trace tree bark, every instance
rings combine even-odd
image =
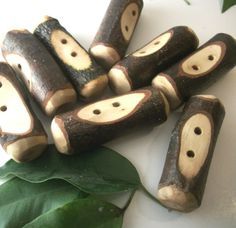
[[[44,150],[47,146],[47,136],[44,130],[42,125],[39,120],[28,105],[30,105],[19,83],[13,70],[8,64],[4,63],[0,63],[0,101],[1,105],[0,110],[0,143],[5,151],[17,162],[24,162],[32,160],[38,157]]]
[[[171,29],[160,35],[151,41],[140,49],[131,54],[127,56],[115,65],[112,68],[109,72],[109,77],[111,86],[116,93],[121,94],[128,92],[135,89],[140,88],[144,86],[150,85],[152,80],[156,75],[192,52],[197,48],[199,42],[197,37],[193,31],[189,28],[185,26],[178,26]]]
[[[125,95],[112,98],[97,102],[61,115],[57,115],[53,120],[51,127],[52,132],[55,144],[60,152],[67,154],[77,153],[90,150],[115,138],[123,136],[126,131],[142,126],[154,126],[163,123],[167,118],[169,111],[169,105],[163,94],[151,87],[148,87],[141,90],[134,91]]]
[[[61,26],[58,20],[50,17],[46,17],[44,21],[35,29],[34,33],[39,39],[46,47],[49,51],[55,58],[58,63],[63,69],[69,80],[70,79],[78,93],[83,99],[88,99],[93,98],[101,94],[106,87],[108,82],[107,76],[105,70],[100,67],[95,61],[87,52],[72,36],[65,28]]]
[[[209,169],[217,139],[225,114],[224,107],[218,99],[212,96],[202,95],[191,97],[185,107],[182,115],[176,125],[175,129],[173,130],[168,151],[164,168],[158,189],[158,198],[167,208],[185,212],[189,212],[200,206],[203,196]]]
[[[71,84],[65,77],[63,73],[52,57],[38,39],[34,35],[30,33],[26,30],[13,30],[8,32],[3,42],[2,51],[3,55],[6,60],[17,72],[28,89],[33,98],[38,102],[42,109],[47,115],[51,115],[56,112],[57,109],[65,104],[73,102],[76,100],[76,93]]]
[[[108,70],[117,62],[124,57],[129,44],[140,16],[143,6],[143,0],[111,0],[110,4],[108,8],[98,31],[90,48],[90,53],[104,68]]]
[[[162,91],[166,96],[170,103],[172,110],[179,106],[191,96],[196,94],[200,91],[210,86],[214,83],[229,71],[236,65],[236,42],[234,38],[226,34],[221,33],[216,35],[206,43],[202,46],[195,52],[178,63],[174,65],[165,71],[156,76],[153,80],[153,86],[162,90]]]

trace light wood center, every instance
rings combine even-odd
[[[87,106],[79,111],[76,115],[81,119],[91,122],[101,124],[106,124],[113,123],[126,118],[133,114],[136,110],[137,106],[141,104],[144,100],[145,98],[147,99],[151,94],[148,90],[148,93],[140,92],[138,92],[121,96],[101,101],[92,104]]]
[[[187,120],[182,130],[180,140],[181,145],[180,148],[179,161],[178,163],[180,171],[185,177],[189,179],[193,178],[197,175],[204,163],[208,154],[209,148],[211,142],[212,130],[211,123],[209,119],[206,115],[202,114],[197,114],[193,116],[188,120]]]
[[[128,41],[129,41],[132,35],[139,17],[139,8],[137,4],[136,3],[132,3],[128,5],[124,11],[121,18],[121,29],[123,36],[127,42]]]
[[[137,57],[141,57],[150,55],[158,51],[162,48],[168,43],[172,36],[172,32],[168,32],[161,35],[149,43],[145,46],[134,53],[133,56]]]
[[[21,96],[9,80],[4,77],[5,76],[0,75],[0,81],[1,85],[0,90],[0,130],[2,134],[6,133],[10,134],[19,135],[26,134],[31,131],[33,127],[33,123],[32,119],[33,119],[22,97]]]
[[[88,69],[91,65],[92,63],[90,57],[86,51],[70,36],[66,33],[60,30],[56,30],[52,32],[51,36],[51,40],[52,46],[53,46],[55,51],[59,57],[65,64],[69,65],[75,69],[79,71]]]
[[[203,76],[208,72],[216,67],[221,59],[223,54],[223,49],[221,45],[219,44],[213,44],[208,46],[197,52],[188,58],[183,62],[181,67],[184,73],[185,73],[193,77]]]

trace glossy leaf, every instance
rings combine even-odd
[[[75,199],[82,198],[88,196],[73,186],[65,182],[60,180],[56,180],[39,184],[34,184],[26,182],[17,178],[15,178],[0,186],[0,227],[9,228],[20,228],[27,223],[31,221],[42,214],[47,212],[50,210],[55,209]]]
[[[60,154],[56,151],[55,147],[51,145],[43,155],[38,159],[29,163],[19,164],[12,160],[6,163],[6,165],[0,168],[0,178],[8,177],[11,175],[15,176],[33,183],[38,183],[53,179],[62,179],[68,182],[86,192],[94,194],[108,194],[110,193],[128,191],[137,188],[140,184],[140,180],[137,172],[134,166],[124,157],[112,150],[104,147],[99,148],[95,151],[78,155],[68,156]]]
[[[79,228],[77,227],[86,228],[121,228],[123,221],[123,211],[117,207],[109,203],[93,198],[82,199],[76,200],[65,205],[53,211],[51,211],[37,218],[30,223],[24,226],[24,228],[39,228],[43,227],[52,228],[66,228],[64,227],[73,228]]]
[[[236,5],[236,0],[223,0],[222,12],[224,13],[226,11],[233,6]]]

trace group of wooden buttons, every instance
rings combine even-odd
[[[35,159],[43,152],[47,145],[47,134],[30,106],[27,96],[30,95],[40,106],[46,115],[53,117],[51,130],[55,144],[59,152],[66,154],[72,154],[90,150],[115,138],[123,135],[125,131],[144,125],[157,126],[167,120],[169,112],[175,110],[187,101],[183,113],[172,134],[171,140],[162,177],[159,185],[157,197],[168,208],[187,212],[197,208],[201,203],[210,164],[217,138],[225,113],[224,107],[216,97],[208,95],[195,95],[201,90],[209,86],[224,75],[236,65],[236,40],[229,35],[221,33],[216,35],[206,43],[197,49],[199,42],[197,37],[193,30],[185,26],[174,27],[163,33],[135,52],[125,56],[126,51],[140,16],[143,5],[142,0],[111,0],[109,7],[88,53],[55,18],[47,17],[38,25],[33,34],[26,30],[12,30],[7,33],[2,46],[2,53],[7,63],[0,62],[0,142],[5,151],[17,162],[25,162]],[[79,99],[86,101],[97,98],[109,84],[113,91],[119,96],[89,104],[85,106],[76,108],[69,112],[61,113],[62,107]]]

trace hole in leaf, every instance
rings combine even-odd
[[[72,52],[71,55],[72,57],[76,57],[77,55],[77,53],[76,52]]]
[[[0,109],[3,113],[4,112],[7,110],[7,107],[5,106],[1,106]]]
[[[190,150],[186,152],[187,156],[190,158],[194,158],[195,156],[195,155],[194,151]]]
[[[201,135],[202,133],[202,132],[201,128],[197,127],[194,129],[195,134],[197,135]]]
[[[214,56],[213,55],[209,55],[208,58],[208,60],[213,61],[214,60]]]
[[[115,102],[111,105],[113,105],[113,107],[119,107],[120,105],[120,103],[119,102]]]
[[[196,65],[193,65],[192,68],[193,70],[198,71],[199,69],[200,68]]]
[[[67,40],[66,39],[62,39],[61,42],[63,44],[67,44]]]
[[[101,113],[101,111],[99,109],[96,109],[92,112],[96,115],[102,114]]]

